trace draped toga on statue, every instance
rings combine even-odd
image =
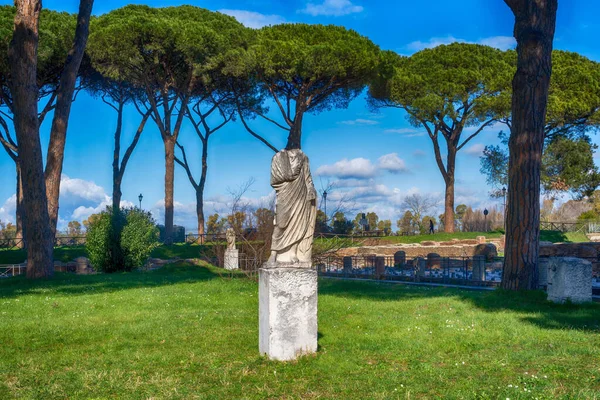
[[[276,208],[274,229],[271,248],[271,261],[296,262],[311,262],[312,243],[316,217],[316,193],[310,172],[308,157],[299,149],[281,150],[273,157],[271,167],[271,186],[276,190]]]

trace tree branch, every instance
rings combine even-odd
[[[183,158],[183,162],[177,157],[175,156],[174,160],[185,169],[186,172],[189,180],[195,190],[198,190],[198,185],[193,177],[189,166],[184,148],[179,142],[174,143],[179,147],[182,153]]]
[[[463,142],[462,144],[457,147],[457,151],[459,151],[472,139],[476,136],[491,123],[496,121],[496,119],[490,119],[480,126],[480,128],[478,129],[464,141]]]

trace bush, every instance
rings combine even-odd
[[[102,212],[89,226],[87,236],[86,247],[91,263],[96,270],[105,272],[128,271],[143,264],[149,256],[151,251],[157,245],[158,231],[150,214],[136,209],[126,209],[113,213],[112,207],[107,207],[106,211]]]
[[[158,246],[158,239],[159,231],[154,222],[149,212],[144,212],[136,208],[126,210],[126,223],[121,234],[121,246],[124,252],[125,258],[125,265],[130,269],[142,265],[148,258],[153,249]]]

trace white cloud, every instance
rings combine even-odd
[[[14,194],[8,198],[0,208],[0,221],[7,223],[9,222],[14,224],[16,221],[16,194]]]
[[[257,12],[245,10],[227,9],[221,9],[217,11],[233,17],[238,21],[247,27],[256,29],[261,28],[265,26],[279,24],[285,22],[285,19],[281,16],[273,14],[262,14]]]
[[[353,120],[350,120],[340,121],[341,124],[350,125],[374,125],[379,124],[379,121],[372,120],[368,119],[357,119]]]
[[[319,167],[316,171],[316,176],[335,176],[341,179],[352,178],[366,178],[373,177],[377,171],[376,167],[371,162],[371,161],[365,158],[356,158],[351,160],[343,159],[331,165],[324,165]]]
[[[298,11],[298,12],[308,14],[314,16],[342,16],[354,13],[360,13],[365,9],[361,6],[355,5],[349,0],[324,0],[321,4],[308,3],[304,9]]]
[[[483,144],[475,144],[471,146],[464,151],[466,155],[467,154],[473,156],[480,156],[482,153],[485,147]]]
[[[423,130],[422,130],[411,128],[401,128],[397,129],[388,129],[384,130],[384,133],[389,134],[400,134],[407,138],[414,137],[420,137],[425,135],[427,133]]]
[[[405,164],[404,160],[400,159],[397,153],[392,153],[381,156],[378,160],[378,164],[377,165],[379,169],[393,173],[407,172],[408,170]]]
[[[428,48],[433,48],[442,45],[450,44],[455,42],[466,43],[473,43],[486,45],[497,48],[501,50],[507,50],[516,46],[516,42],[513,37],[505,36],[497,36],[482,38],[476,41],[470,41],[454,37],[450,35],[445,37],[433,37],[426,41],[414,41],[406,45],[405,48],[410,51],[415,52]]]

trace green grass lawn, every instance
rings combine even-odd
[[[600,305],[577,306],[548,304],[541,293],[519,294],[330,280],[320,280],[319,313],[319,353],[286,363],[272,362],[258,355],[257,283],[238,274],[230,275],[212,267],[192,267],[179,264],[151,272],[87,276],[60,274],[50,281],[31,282],[21,277],[0,280],[0,398],[188,399],[193,398],[221,399],[266,398],[326,399],[453,398],[511,399],[600,398]]]

